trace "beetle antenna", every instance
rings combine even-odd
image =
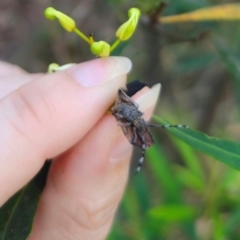
[[[163,128],[189,128],[189,126],[185,125],[177,124],[179,125],[173,125],[169,124],[163,125],[159,124],[147,123],[148,127],[152,127]]]

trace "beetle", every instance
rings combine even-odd
[[[160,125],[146,122],[143,118],[143,113],[139,109],[138,104],[133,101],[127,94],[127,89],[119,88],[117,96],[115,103],[111,109],[111,113],[115,118],[118,124],[122,129],[123,133],[131,144],[138,147],[142,150],[142,155],[138,162],[138,165],[136,169],[135,174],[139,173],[145,158],[145,150],[154,144],[154,140],[152,135],[150,131],[149,132],[149,127],[166,128],[190,128],[185,125]]]

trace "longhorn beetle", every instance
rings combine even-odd
[[[145,158],[145,152],[147,148],[154,144],[154,140],[148,128],[150,127],[165,128],[190,128],[185,125],[161,125],[149,123],[145,121],[142,117],[143,113],[138,109],[139,107],[127,94],[127,90],[120,88],[118,92],[117,98],[114,105],[111,109],[112,115],[115,117],[118,124],[122,129],[123,133],[131,144],[138,147],[142,150],[142,155],[138,162],[138,167],[136,168],[135,175],[140,171]]]

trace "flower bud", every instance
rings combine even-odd
[[[67,69],[75,65],[75,63],[70,63],[60,66],[58,65],[60,64],[55,63],[51,63],[48,68],[48,72],[51,73],[57,72],[58,71],[62,71]]]
[[[104,41],[100,41],[98,42],[93,42],[91,45],[91,49],[92,53],[97,55],[101,57],[106,57],[110,55],[110,45]]]
[[[46,18],[50,20],[52,20],[56,18],[60,21],[59,22],[63,28],[69,32],[73,31],[76,27],[75,21],[73,19],[59,11],[51,7],[48,7],[45,11],[44,13]]]
[[[131,37],[135,30],[138,23],[138,22],[140,15],[141,14],[139,9],[135,8],[131,8],[130,10],[129,8],[128,14],[129,18],[128,21],[121,25],[118,29],[116,33],[116,36],[119,40],[124,41],[128,40]]]

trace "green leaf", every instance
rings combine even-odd
[[[32,223],[34,218],[39,198],[45,184],[46,177],[50,164],[51,163],[47,162],[42,169],[31,182],[30,182],[22,189],[4,204],[0,209],[0,240],[25,240],[31,232]]]
[[[239,207],[237,208],[236,208],[234,212],[230,215],[227,222],[226,223],[226,227],[225,225],[226,231],[230,233],[231,232],[235,230],[233,229],[239,229],[240,215],[240,207]]]
[[[148,161],[146,161],[150,169],[153,176],[156,180],[159,186],[161,186],[161,194],[166,202],[172,202],[176,203],[177,202],[181,202],[182,198],[182,193],[180,188],[180,184],[178,183],[176,178],[173,174],[169,161],[163,152],[160,146],[160,144],[158,144],[157,138],[154,137],[156,144],[153,145],[146,153],[146,154]]]
[[[206,154],[235,169],[240,170],[240,143],[224,139],[217,138],[209,136],[201,132],[190,129],[168,128],[167,130],[175,136],[194,148]],[[166,124],[166,122],[162,120],[158,117],[154,116],[154,120],[160,124]]]
[[[184,221],[188,220],[193,219],[196,214],[196,209],[190,206],[189,206],[174,204],[170,204],[168,205],[164,205],[156,207],[153,208],[148,211],[148,215],[152,218],[157,219],[155,220],[160,220],[168,222],[177,221]]]
[[[159,190],[157,191],[151,187],[149,192],[154,191],[154,195],[155,197],[159,194],[163,197],[163,202],[169,205],[176,206],[185,205],[185,200],[182,195],[183,193],[181,184],[179,183],[176,175],[172,168],[172,166],[169,160],[165,155],[160,145],[157,140],[157,137],[154,137],[155,143],[146,153],[147,159],[146,163],[150,168],[152,176],[156,179],[156,186],[159,186]],[[190,222],[185,222],[181,224],[184,230],[189,237],[189,239],[196,240],[195,227],[191,220]],[[149,221],[149,225],[153,226],[155,224]],[[159,225],[157,233],[159,235]],[[151,233],[155,230],[151,229]],[[151,238],[146,238],[149,239]]]
[[[200,191],[204,191],[205,187],[203,183],[200,178],[196,175],[189,169],[187,169],[183,167],[179,166],[175,166],[176,175],[180,182],[186,187],[190,188],[195,191],[197,190]]]
[[[144,210],[149,208],[151,200],[149,194],[149,188],[152,187],[148,185],[148,180],[147,182],[146,176],[143,171],[143,174],[133,175],[132,179],[130,179],[130,186],[133,190],[134,189],[135,194],[137,197],[137,201],[139,205],[139,211],[144,211]],[[135,172],[135,167],[134,170]]]
[[[176,138],[172,138],[172,141],[175,145],[179,152],[179,153],[182,157],[184,162],[185,162],[186,166],[189,170],[189,172],[190,172],[196,176],[202,184],[200,185],[204,186],[204,181],[205,179],[203,167],[202,167],[196,154],[194,149],[190,146]]]
[[[222,61],[226,68],[231,74],[236,82],[239,84],[240,84],[240,60],[238,56],[237,57],[236,52],[232,52],[234,51],[227,48],[225,47],[227,46],[222,44],[216,37],[214,40],[213,38],[213,43]]]

